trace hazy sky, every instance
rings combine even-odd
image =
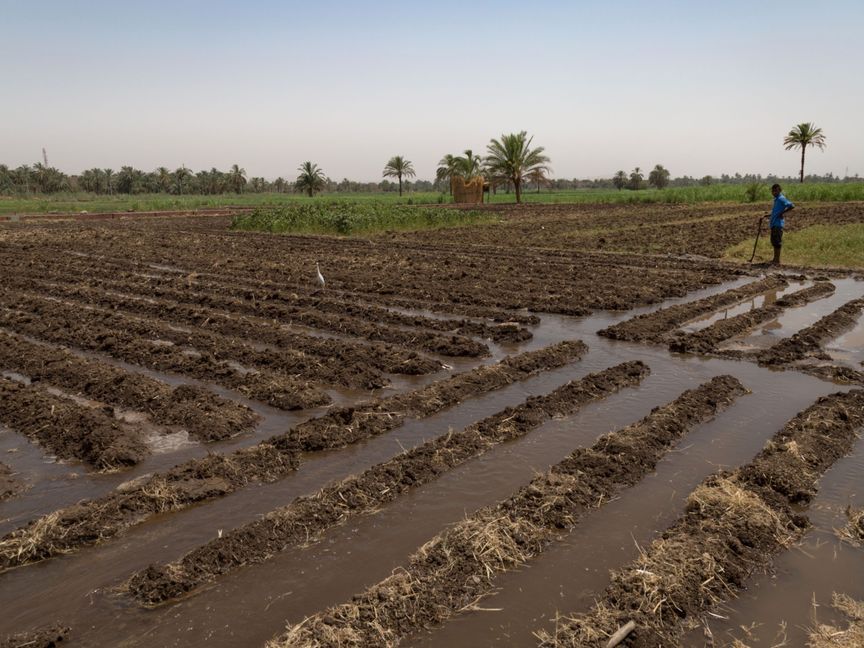
[[[664,164],[676,176],[747,172],[796,174],[800,156],[783,150],[782,138],[797,122],[812,121],[823,128],[829,144],[825,152],[808,152],[808,172],[864,173],[864,1],[702,2],[560,1],[510,2],[222,1],[92,1],[0,0],[0,162],[13,166],[38,161],[45,145],[51,164],[71,173],[95,166],[225,168],[236,162],[253,175],[295,177],[303,160],[317,162],[332,179],[378,180],[389,156],[401,154],[413,161],[419,178],[432,178],[438,159],[469,147],[483,154],[489,139],[505,132],[527,130],[551,158],[555,177],[610,177],[616,170]]]

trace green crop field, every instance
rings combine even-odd
[[[855,268],[864,268],[864,224],[856,223],[844,225],[817,225],[798,231],[784,233],[781,261],[787,264],[808,266]],[[726,250],[725,254],[727,258],[747,262],[753,251],[753,240],[747,240]],[[771,260],[773,253],[770,243],[767,236],[760,238],[754,262],[762,262]]]
[[[280,233],[312,233],[350,235],[366,234],[391,230],[413,230],[473,224],[493,220],[498,216],[487,212],[421,207],[369,201],[331,201],[318,199],[310,201],[272,207],[260,207],[251,213],[236,216],[232,223],[232,229],[262,231]]]
[[[64,193],[26,197],[0,197],[0,214],[65,212],[158,211],[229,207],[248,207],[271,206],[332,200],[412,205],[451,203],[451,196],[435,192],[407,192],[401,197],[395,192],[327,193],[311,198],[297,193],[258,193],[178,196],[165,194],[115,195],[110,196],[81,193]],[[651,189],[637,191],[594,189],[559,191],[542,189],[539,193],[529,188],[522,194],[525,203],[645,203],[692,204],[703,202],[752,202],[745,185],[716,184],[708,186],[669,188],[661,190]],[[783,192],[794,202],[855,201],[864,199],[864,182],[860,183],[808,184],[788,184]],[[515,203],[515,194],[500,191],[489,196],[493,204]],[[755,196],[755,202],[770,202],[771,196],[767,184],[760,187]]]

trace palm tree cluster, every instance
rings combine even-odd
[[[26,195],[36,193],[50,194],[65,191],[79,190],[97,194],[141,194],[145,193],[194,194],[214,194],[273,191],[282,192],[288,188],[288,184],[283,177],[270,182],[261,177],[248,178],[245,170],[235,163],[226,173],[215,168],[194,173],[184,166],[172,171],[163,166],[148,173],[130,166],[124,166],[118,171],[108,168],[90,168],[75,176],[70,176],[53,167],[47,167],[40,162],[33,165],[24,165],[11,169],[0,163],[0,193]]]
[[[515,189],[516,203],[521,203],[523,183],[536,181],[538,189],[546,179],[551,170],[548,164],[550,160],[544,153],[544,147],[531,148],[533,138],[529,137],[525,130],[518,133],[504,134],[498,139],[493,138],[487,146],[487,155],[483,158],[468,148],[460,157],[448,154],[442,158],[436,171],[436,179],[440,182],[449,182],[456,176],[468,181],[481,176],[485,178],[493,188],[505,183]]]

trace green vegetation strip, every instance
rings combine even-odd
[[[856,223],[844,225],[816,225],[800,230],[785,233],[783,239],[782,262],[788,264],[802,266],[837,267],[848,268],[864,268],[864,224]],[[753,251],[753,243],[752,238],[728,249],[723,253],[726,258],[742,261],[748,261]],[[757,259],[769,260],[774,256],[768,235],[764,231],[757,248]]]
[[[481,509],[429,541],[391,576],[352,599],[350,603],[328,609],[288,629],[286,633],[269,644],[270,648],[289,646],[344,645],[395,646],[404,636],[434,623],[440,623],[493,592],[495,575],[515,568],[543,551],[549,544],[574,527],[585,513],[601,506],[652,471],[662,456],[694,426],[707,420],[748,391],[732,376],[721,376],[683,394],[635,424],[600,437],[592,447],[579,449],[503,502]]]
[[[497,216],[485,212],[367,202],[329,201],[319,200],[276,207],[258,208],[254,212],[233,217],[232,229],[272,232],[277,233],[311,233],[348,235],[373,233],[388,230],[415,230],[473,224],[494,220]]]
[[[836,286],[829,282],[819,282],[814,285],[800,290],[780,298],[774,303],[762,306],[729,318],[719,320],[706,328],[689,334],[680,333],[673,337],[669,345],[670,350],[678,352],[697,353],[710,353],[716,350],[717,345],[758,325],[778,317],[786,308],[798,307],[833,294]]]
[[[313,495],[298,498],[290,505],[269,513],[266,517],[234,530],[186,554],[180,561],[162,566],[153,565],[133,576],[127,586],[131,594],[145,605],[155,605],[183,595],[203,584],[243,565],[262,562],[286,548],[300,546],[320,537],[323,532],[357,515],[373,513],[409,490],[430,482],[443,473],[456,467],[502,443],[521,437],[554,417],[571,415],[588,403],[604,398],[624,387],[638,385],[651,370],[640,362],[630,362],[572,381],[544,396],[532,397],[516,408],[508,408],[460,431],[447,433],[354,476],[324,488]]]
[[[751,572],[768,567],[772,555],[794,544],[810,525],[802,511],[816,493],[818,479],[838,459],[851,452],[857,439],[857,432],[864,423],[864,390],[825,396],[787,423],[749,464],[731,472],[722,471],[708,477],[689,495],[684,515],[630,565],[613,573],[611,583],[588,614],[574,616],[557,623],[553,636],[544,632],[541,645],[548,648],[605,646],[610,638],[631,622],[636,624],[625,645],[634,646],[679,646],[683,625],[697,621],[710,609],[743,589]]]
[[[727,307],[766,291],[785,287],[789,283],[780,275],[772,275],[761,280],[705,298],[672,306],[649,313],[640,315],[602,330],[598,334],[612,339],[630,341],[644,341],[661,342],[671,334],[673,330],[693,319],[713,312],[721,308]]]
[[[286,432],[254,446],[223,455],[210,455],[202,459],[193,459],[166,472],[144,476],[107,495],[56,511],[9,533],[0,540],[0,571],[40,561],[109,539],[159,513],[182,510],[196,503],[217,498],[237,490],[252,482],[275,482],[298,468],[300,452],[339,447],[395,429],[409,417],[421,418],[439,412],[464,400],[498,389],[546,370],[565,365],[577,359],[588,350],[581,341],[566,341],[541,349],[506,358],[500,363],[457,374],[414,391],[374,400],[356,407],[332,409],[320,417],[311,419]]]

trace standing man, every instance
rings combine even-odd
[[[774,252],[773,265],[780,265],[780,258],[782,243],[783,231],[785,223],[784,214],[790,211],[794,208],[794,204],[785,197],[782,193],[781,186],[775,183],[771,188],[772,195],[774,196],[774,201],[770,217],[770,239]]]

